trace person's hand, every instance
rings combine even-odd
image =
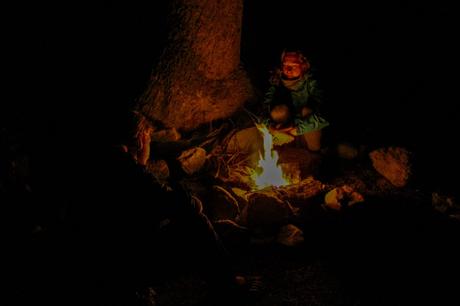
[[[313,110],[305,106],[301,109],[301,117],[304,118],[308,117],[309,116],[313,113]]]
[[[280,123],[287,122],[290,116],[290,112],[288,106],[284,104],[279,104],[281,105],[277,105],[271,110],[270,114],[271,118],[274,122]]]

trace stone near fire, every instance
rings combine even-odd
[[[235,196],[235,198],[238,202],[240,209],[247,206],[248,202],[248,191],[244,190],[240,188],[235,187],[231,189]]]
[[[377,172],[383,176],[395,186],[398,187],[404,187],[407,183],[409,179],[411,172],[410,153],[406,149],[398,147],[390,147],[388,148],[384,148],[372,151],[369,155],[372,161],[373,166]]]
[[[250,237],[250,231],[246,228],[231,220],[220,220],[213,222],[213,225],[220,238],[221,238],[226,245],[237,246],[241,245],[245,245],[249,243]]]
[[[279,156],[279,165],[285,164],[289,164],[298,166],[298,170],[294,170],[300,172],[300,179],[306,178],[314,173],[314,170],[317,166],[318,161],[315,155],[314,155],[307,150],[300,148],[285,146],[277,147],[276,151],[278,152]]]
[[[260,155],[259,151],[263,150],[263,138],[261,133],[255,126],[249,128],[243,129],[235,133],[229,140],[227,146],[227,153],[242,153],[248,155],[248,160],[253,167],[257,165]]]
[[[364,202],[364,197],[360,193],[356,191],[351,187],[347,185],[342,185],[344,186],[337,187],[331,190],[325,195],[324,200],[324,205],[329,208],[335,210],[340,210],[343,208],[352,206],[357,203]]]
[[[325,196],[324,203],[326,207],[335,210],[341,210],[342,208],[349,207],[357,203],[364,201],[364,197],[359,193],[354,190],[354,189],[347,185],[342,185],[344,186],[337,187],[329,191]]]
[[[227,190],[220,186],[214,185],[211,190],[208,203],[207,202],[208,210],[211,219],[215,221],[220,220],[231,220],[235,221],[240,213],[238,202]]]
[[[338,188],[334,188],[325,195],[324,203],[326,206],[327,207],[334,210],[339,210],[341,209],[341,205],[342,195]]]
[[[180,133],[174,128],[170,128],[172,129],[165,129],[157,131],[152,134],[151,138],[153,142],[173,142],[179,140],[181,137]]]
[[[236,219],[236,221],[240,224],[246,224],[245,216],[243,216],[243,213],[248,205],[248,194],[250,194],[251,193],[246,190],[244,190],[240,188],[234,187],[230,189],[235,199],[237,200],[240,212],[240,213]]]
[[[195,173],[199,171],[203,166],[206,162],[207,154],[205,150],[199,147],[196,147],[182,152],[178,159],[181,164],[182,168],[186,173],[190,175]]]
[[[325,185],[321,182],[317,180],[310,176],[304,179],[298,183],[289,185],[288,186],[284,186],[278,189],[278,193],[282,200],[286,200],[295,205],[296,203],[301,204],[306,200],[314,197],[325,190]]]
[[[272,226],[285,225],[289,218],[295,216],[295,209],[286,201],[280,199],[274,191],[269,188],[263,190],[252,193],[248,196],[248,205],[242,213],[243,220],[246,221],[247,227],[252,228]]]
[[[170,175],[170,171],[167,162],[163,160],[157,160],[153,161],[149,161],[146,166],[148,171],[151,173],[160,181],[166,180],[169,176]]]

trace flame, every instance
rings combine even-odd
[[[252,172],[251,177],[255,185],[254,189],[258,190],[270,186],[283,186],[291,184],[283,172],[281,168],[277,163],[279,157],[277,152],[273,150],[273,141],[272,136],[266,126],[262,124],[256,124],[257,128],[261,132],[263,136],[264,152],[263,157],[261,153],[257,168]]]

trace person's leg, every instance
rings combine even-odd
[[[322,163],[321,145],[322,131],[320,130],[313,131],[302,134],[299,140],[302,147],[306,148],[309,153],[310,161],[308,166],[308,170],[305,170],[305,173],[311,174],[315,175],[315,176],[319,174]]]
[[[321,148],[321,142],[322,132],[321,130],[318,130],[314,131],[308,132],[303,135],[308,150],[314,152],[318,152]]]

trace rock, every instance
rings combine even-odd
[[[281,199],[293,204],[302,204],[306,200],[311,198],[317,195],[325,189],[325,185],[319,181],[314,179],[313,177],[309,177],[296,184],[292,184],[287,186],[279,187],[277,190]]]
[[[341,208],[341,203],[342,195],[338,188],[334,188],[325,195],[324,204],[325,202],[326,207],[327,207],[334,210],[340,210]]]
[[[237,200],[240,211],[240,212],[246,211],[245,210],[249,202],[248,197],[249,192],[240,188],[235,187],[231,189],[231,191],[235,199]],[[237,222],[240,224],[246,224],[246,220],[243,220],[243,214],[241,213],[240,214],[236,219],[236,223]]]
[[[255,127],[246,128],[236,132],[229,140],[227,146],[227,152],[231,153],[238,152],[253,153],[251,152],[257,151],[263,147],[263,138],[261,132]]]
[[[409,179],[411,173],[410,154],[406,149],[398,147],[390,147],[386,149],[380,149],[372,151],[369,155],[372,161],[374,169],[392,183],[391,184],[397,187],[404,187]]]
[[[242,226],[231,220],[219,220],[213,223],[215,229],[219,236],[224,242],[227,246],[229,244],[235,246],[243,244],[243,245],[249,243],[250,234],[247,228]]]
[[[169,177],[170,173],[169,168],[165,160],[156,160],[154,161],[149,161],[146,166],[148,171],[151,173],[160,181],[166,180]]]
[[[326,207],[336,211],[340,210],[345,207],[349,207],[357,203],[364,201],[364,197],[359,193],[354,190],[354,189],[347,185],[343,185],[343,186],[335,188],[328,192],[325,196],[324,203]]]
[[[153,133],[151,137],[152,142],[174,142],[182,138],[178,131],[174,128],[171,129],[166,129],[158,131]]]
[[[236,200],[238,201],[238,204],[241,210],[248,205],[248,191],[244,190],[240,188],[235,187],[231,189],[234,195]]]
[[[206,151],[204,149],[197,147],[187,150],[182,152],[182,153],[178,158],[178,160],[181,164],[182,168],[187,174],[191,175],[197,172],[202,168],[206,161],[207,157]]]
[[[237,132],[229,139],[226,150],[227,153],[240,153],[248,155],[248,160],[250,165],[254,167],[257,165],[260,155],[259,151],[263,150],[263,138],[261,133],[256,126],[244,129]]]
[[[209,201],[207,205],[209,213],[210,218],[215,221],[222,220],[230,220],[235,221],[240,213],[238,202],[229,192],[222,187],[215,185],[212,188],[211,193],[209,197]]]
[[[304,240],[303,233],[299,228],[294,225],[290,224],[284,226],[282,226],[279,233],[277,237],[277,242],[284,245],[289,246],[296,246],[301,244]]]
[[[245,220],[249,228],[278,226],[286,223],[290,217],[294,216],[296,213],[295,209],[286,201],[281,200],[273,191],[268,189],[251,193],[248,197],[248,205],[242,214],[243,214],[242,219]]]

